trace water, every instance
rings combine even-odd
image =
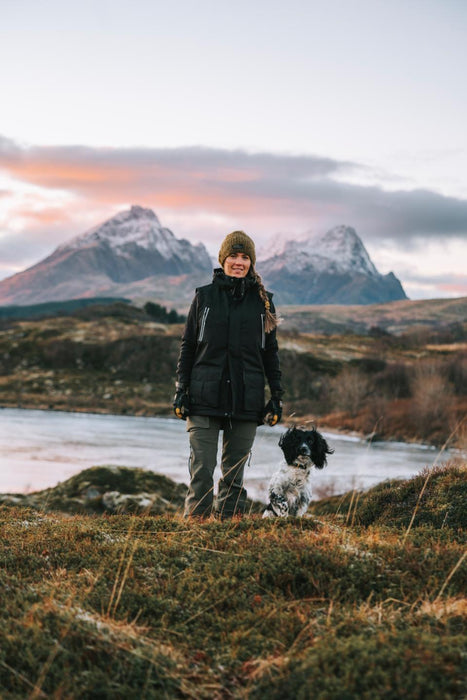
[[[25,493],[53,486],[88,467],[107,464],[143,468],[164,474],[178,482],[188,483],[188,437],[185,423],[175,418],[118,416],[17,409],[0,409],[0,493]],[[326,491],[340,493],[355,488],[367,488],[388,478],[407,478],[416,474],[425,467],[445,461],[451,456],[446,453],[439,455],[435,448],[399,443],[377,443],[370,445],[356,438],[323,432],[335,454],[329,457],[328,466],[322,471],[314,470],[314,488],[316,497]],[[245,471],[245,485],[251,497],[265,501],[269,478],[281,460],[282,453],[277,445],[283,426],[270,427],[264,426],[258,429],[251,460]],[[216,479],[221,473],[216,469]]]

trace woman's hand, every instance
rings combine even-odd
[[[282,417],[282,402],[280,396],[272,395],[270,399],[263,410],[263,422],[273,426],[280,422]]]
[[[179,418],[185,420],[189,414],[189,399],[186,387],[177,385],[177,389],[174,398],[173,403],[173,407],[175,415]]]

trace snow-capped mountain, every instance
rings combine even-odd
[[[203,244],[195,246],[185,239],[177,239],[169,229],[162,227],[156,214],[150,209],[134,205],[131,209],[121,212],[107,221],[72,239],[65,245],[59,246],[56,252],[78,250],[94,246],[107,245],[118,255],[125,258],[131,258],[134,247],[140,248],[150,252],[156,252],[167,262],[174,264],[178,263],[182,267],[187,264],[190,268],[193,264],[193,256],[204,258],[206,250]]]
[[[305,234],[295,240],[288,240],[284,237],[273,241],[271,248],[265,247],[257,258],[271,269],[287,268],[291,271],[300,271],[313,267],[318,268],[324,265],[336,272],[351,271],[369,275],[377,275],[378,273],[367,252],[361,240],[353,228],[344,226],[338,226],[321,235],[313,234]]]
[[[151,299],[163,303],[178,303],[185,306],[192,299],[195,287],[211,281],[213,265],[204,244],[193,245],[187,240],[177,238],[169,229],[162,227],[155,213],[139,206],[133,206],[101,224],[61,245],[49,256],[30,268],[0,282],[0,304],[30,304],[84,297],[125,297],[139,301]],[[307,234],[293,241],[283,236],[276,236],[272,244],[258,252],[257,268],[278,304],[364,304],[390,301],[407,298],[398,279],[392,273],[379,275],[355,229],[339,225],[323,235]]]
[[[176,297],[178,288],[185,285],[192,290],[196,284],[206,283],[212,271],[212,267],[208,252],[203,244],[193,245],[188,240],[177,239],[169,229],[162,227],[155,213],[139,206],[132,206],[130,210],[123,211],[103,223],[59,246],[51,255],[32,267],[0,282],[0,304],[27,304],[83,297],[100,296],[160,297],[170,285]]]
[[[363,243],[353,228],[346,226],[337,226],[323,235],[307,234],[295,240],[274,240],[270,247],[266,246],[260,253],[257,266],[266,283],[275,293],[277,303],[302,304],[364,304],[391,301],[407,298],[399,281],[392,273],[383,276],[379,273],[371,260]]]

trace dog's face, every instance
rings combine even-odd
[[[283,434],[280,439],[279,444],[284,454],[285,460],[288,465],[305,469],[309,469],[313,463],[317,468],[322,469],[326,464],[327,460],[326,455],[334,452],[329,447],[326,441],[320,433],[314,429],[308,430],[300,428],[292,427]]]

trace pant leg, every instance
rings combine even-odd
[[[190,450],[189,470],[190,474],[190,484],[185,501],[184,516],[195,516],[206,517],[210,515],[212,511],[214,486],[213,485],[213,474],[216,466],[217,456],[218,438],[222,420],[203,416],[193,416],[187,418],[187,430],[189,434]]]
[[[254,440],[257,426],[256,422],[231,420],[224,422],[222,461],[221,466],[223,476],[219,483],[216,509],[221,516],[226,518],[238,514],[244,513],[246,506],[246,491],[243,487],[243,479],[244,467],[249,456]]]

